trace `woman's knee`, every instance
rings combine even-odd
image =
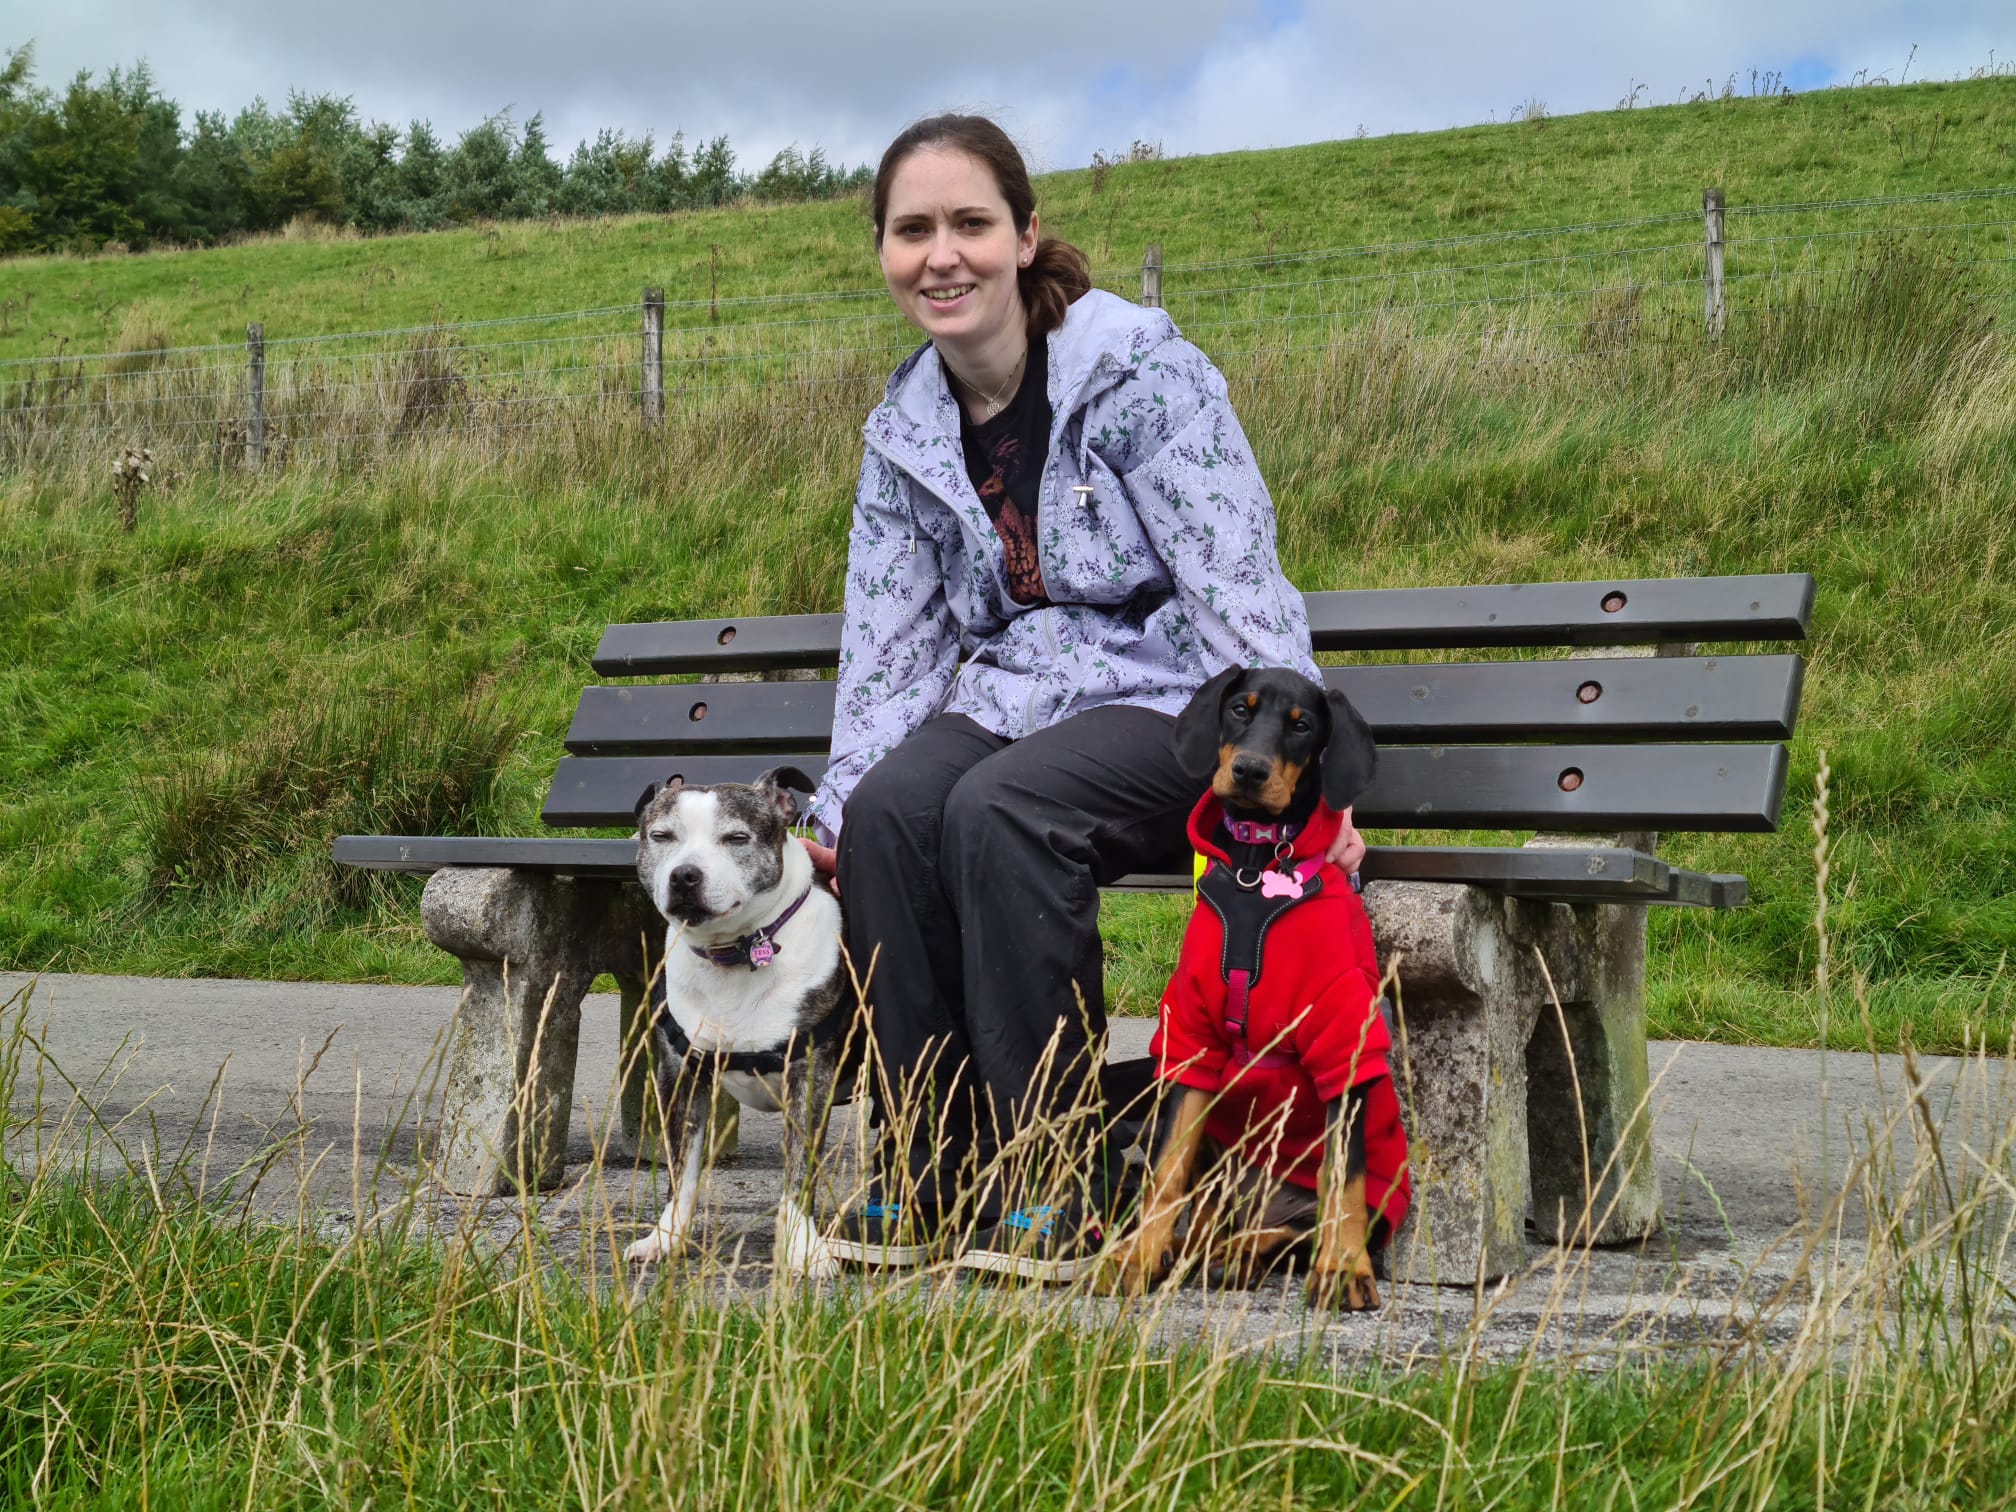
[[[885,758],[868,769],[847,797],[844,829],[858,833],[878,833],[890,826],[911,824],[920,819],[935,819],[927,788],[916,781],[913,774],[901,770],[898,762]]]
[[[919,871],[936,871],[941,815],[919,800],[919,784],[907,781],[885,761],[868,770],[848,798],[837,858],[843,894],[850,881],[866,878],[876,887],[892,876]]]
[[[941,834],[941,849],[946,856],[971,854],[974,849],[997,838],[1014,817],[1012,799],[998,772],[990,771],[990,764],[982,764],[966,774],[952,789],[945,801]]]
[[[880,833],[890,829],[927,829],[935,838],[949,795],[958,782],[1004,742],[961,716],[940,716],[930,721],[868,768],[846,799],[843,835],[848,831]]]
[[[950,875],[971,870],[975,863],[1010,865],[1020,858],[1041,857],[1045,866],[1088,862],[1091,848],[1091,820],[1032,780],[1027,765],[1004,760],[981,764],[959,781],[945,801],[939,851],[941,869]]]

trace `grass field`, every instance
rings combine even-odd
[[[596,637],[610,620],[835,609],[862,415],[878,384],[864,375],[829,412],[737,401],[647,434],[619,406],[501,451],[474,439],[419,438],[352,470],[190,471],[148,487],[134,534],[119,531],[105,458],[0,478],[0,966],[19,968],[445,982],[454,966],[419,936],[415,884],[335,873],[327,840],[341,832],[529,832]],[[1735,316],[1724,345],[1676,339],[1560,361],[1478,360],[1474,344],[1380,331],[1282,366],[1262,356],[1226,360],[1241,413],[1276,495],[1287,571],[1303,586],[1375,586],[1806,569],[1820,580],[1819,610],[1784,832],[1774,837],[1675,838],[1673,859],[1751,876],[1754,906],[1726,916],[1658,915],[1650,968],[1653,1027],[1662,1034],[1804,1045],[1817,1037],[1808,802],[1822,752],[1834,767],[1836,981],[1865,976],[1878,1041],[1944,1048],[2009,1041],[2016,777],[2016,360],[1986,306],[1982,278],[1909,243],[1848,268],[1827,301]],[[2003,177],[2016,130],[2016,82],[1990,82],[1631,112],[1113,169],[1099,194],[1080,173],[1041,186],[1052,228],[1122,262],[1152,234],[1174,259],[1689,208],[1708,177],[1753,200],[1950,188]],[[34,314],[144,302],[180,341],[231,337],[253,291],[267,320],[331,329],[627,299],[645,278],[704,295],[705,247],[718,242],[735,291],[873,282],[857,206],[827,205],[373,241],[280,242],[195,254],[0,264]],[[1111,991],[1121,1011],[1152,1011],[1181,925],[1180,901],[1110,903]]]

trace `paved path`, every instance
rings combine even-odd
[[[442,1031],[458,1001],[456,989],[0,974],[0,1020],[22,1008],[51,1065],[89,1088],[100,1115],[135,1147],[200,1150],[214,1181],[286,1141],[261,1200],[290,1207],[301,1188],[340,1226],[383,1153],[381,1192],[404,1185],[420,1120],[429,1115]],[[1665,1331],[1712,1331],[1733,1309],[1804,1280],[1786,1236],[1833,1193],[1872,1129],[1891,1119],[1900,1169],[1914,1161],[1914,1127],[1898,1117],[1903,1059],[1809,1052],[1665,1042],[1654,1044],[1655,1130],[1667,1211],[1664,1232],[1642,1246],[1573,1258],[1578,1268],[1574,1326],[1548,1321],[1554,1252],[1537,1250],[1535,1272],[1491,1303],[1493,1336],[1509,1351],[1542,1327],[1588,1339],[1654,1316]],[[2016,1120],[2016,1071],[2006,1063],[1927,1058],[1919,1062],[1948,1161],[1963,1165]],[[778,1177],[775,1116],[744,1114],[742,1155],[717,1174],[707,1235],[719,1251],[767,1260]],[[617,1004],[613,995],[594,995],[585,1006],[570,1162],[585,1167],[613,1097]],[[1379,1321],[1354,1320],[1332,1328],[1347,1349],[1379,1332],[1379,1348],[1411,1347],[1471,1318],[1477,1300],[1463,1290],[1401,1286]],[[601,1229],[639,1232],[660,1199],[652,1172],[607,1198]],[[1237,1327],[1265,1332],[1282,1326],[1299,1305],[1264,1293],[1234,1303]],[[541,1204],[550,1225],[595,1235],[580,1182]],[[1125,1019],[1114,1026],[1116,1054],[1145,1054],[1149,1023]],[[1853,1261],[1865,1214],[1857,1202],[1844,1207],[1840,1253]],[[52,1129],[60,1111],[57,1077],[43,1076],[44,1126]],[[36,1092],[33,1065],[14,1091],[17,1114]],[[490,1218],[508,1232],[518,1219],[493,1203]],[[1200,1298],[1184,1305],[1204,1319],[1216,1306]]]

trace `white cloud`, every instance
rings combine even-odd
[[[248,0],[0,0],[0,39],[37,38],[40,77],[58,83],[75,71],[148,57],[164,90],[187,106],[233,109],[259,94],[276,103],[292,88],[352,95],[365,115],[399,122],[422,115],[452,134],[507,106],[521,119],[542,110],[561,155],[600,126],[701,138],[726,133],[749,165],[792,142],[850,162],[871,161],[903,122],[937,108],[981,108],[1003,119],[1039,168],[1082,165],[1095,147],[1123,147],[1138,135],[1185,153],[1282,144],[1480,121],[1538,97],[1557,113],[1610,106],[1638,81],[1654,104],[1738,70],[1794,68],[1843,78],[1862,68],[1897,75],[1915,41],[1913,76],[1950,76],[2016,51],[2016,20],[2005,0],[1946,0],[1936,9],[1889,0],[1608,0],[1543,0],[1517,7],[1467,0],[1397,6],[1322,0],[1169,0],[1155,7],[1046,0],[965,12],[914,0],[843,6],[828,3],[531,5],[522,0],[375,0],[288,9]]]

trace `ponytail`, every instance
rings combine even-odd
[[[1053,237],[1040,240],[1031,263],[1019,271],[1018,286],[1027,315],[1029,334],[1033,339],[1045,336],[1063,324],[1068,306],[1090,290],[1092,283],[1089,261],[1076,246]]]

